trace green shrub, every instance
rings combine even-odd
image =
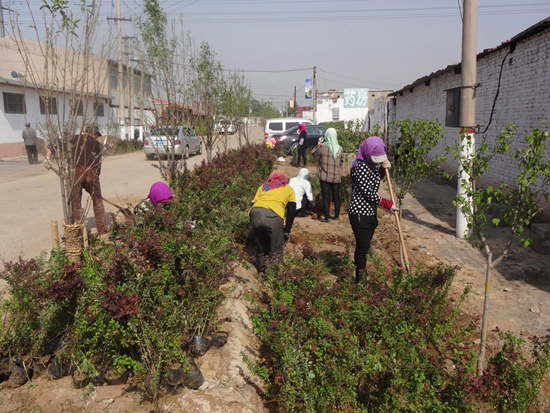
[[[143,149],[143,142],[139,140],[132,139],[128,140],[115,139],[113,142],[113,154],[122,154],[134,152],[138,151]]]

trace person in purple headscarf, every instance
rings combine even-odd
[[[151,186],[149,194],[147,198],[155,205],[169,202],[172,200],[173,196],[167,184],[163,182],[156,182]]]
[[[366,256],[370,248],[371,241],[378,223],[377,216],[377,208],[380,206],[392,212],[398,210],[391,200],[379,197],[378,192],[381,178],[385,176],[385,170],[391,167],[387,157],[385,144],[380,137],[372,136],[361,143],[351,169],[352,191],[351,200],[348,210],[350,223],[356,240],[356,247],[354,257],[356,269],[356,284],[366,279]]]
[[[151,208],[151,206],[155,206],[159,205],[163,206],[171,202],[173,198],[173,196],[167,184],[163,182],[156,182],[151,186],[149,194],[146,198],[138,203],[134,209],[134,213],[143,213],[148,212]]]

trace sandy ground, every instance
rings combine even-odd
[[[197,362],[205,377],[205,383],[197,392],[187,389],[176,395],[163,394],[160,405],[164,412],[261,412],[269,410],[256,390],[262,386],[248,371],[242,360],[242,351],[253,359],[259,355],[259,344],[251,330],[248,296],[257,293],[259,288],[254,270],[238,267],[236,275],[223,288],[228,297],[219,310],[219,318],[230,337],[226,346],[209,352]],[[455,213],[452,201],[455,191],[452,187],[425,180],[415,191],[415,197],[407,196],[403,211],[402,225],[411,268],[430,266],[442,262],[460,267],[450,292],[452,302],[456,302],[467,285],[472,291],[462,308],[461,321],[468,322],[482,314],[485,282],[485,258],[466,241],[454,236]],[[4,162],[0,162],[0,193],[7,194],[0,199],[3,204],[1,249],[3,258],[12,260],[22,253],[27,259],[51,247],[50,220],[61,219],[58,203],[58,189],[55,177],[40,167],[23,164],[12,168],[11,174],[4,174]],[[497,327],[524,337],[547,334],[550,326],[550,257],[537,254],[529,248],[515,247],[510,257],[492,271],[489,331]],[[138,394],[112,386],[82,390],[73,389],[69,378],[53,381],[42,376],[34,381],[34,386],[0,390],[0,413],[17,411],[66,412],[149,412],[152,406],[141,400]],[[102,179],[105,196],[120,203],[137,200],[145,196],[151,183],[159,179],[158,171],[140,153],[109,158],[105,163]],[[309,241],[319,254],[353,252],[354,242],[349,221],[344,208],[340,220],[322,223],[313,217],[297,218],[285,253],[297,252],[304,241]],[[372,248],[387,267],[399,264],[399,243],[394,217],[381,210]],[[497,256],[504,239],[506,229],[499,229],[491,233]],[[541,395],[547,402],[540,411],[550,411],[550,380],[546,380]],[[292,166],[288,159],[277,167],[290,177],[297,174],[298,168]],[[489,355],[498,343],[498,337],[490,331],[488,349]],[[479,344],[477,332],[469,344],[474,348]],[[384,184],[381,189],[382,196],[389,196]],[[201,157],[192,157],[189,161],[200,161]],[[315,174],[315,165],[308,167]]]
[[[29,165],[25,157],[5,158],[0,161],[0,208],[2,212],[0,220],[0,269],[5,262],[16,259],[20,256],[27,259],[37,256],[43,251],[49,251],[52,246],[52,221],[57,221],[60,233],[62,232],[63,214],[61,203],[60,181],[53,172],[45,169],[41,164]],[[133,204],[147,196],[151,184],[162,179],[159,170],[153,166],[157,161],[147,161],[141,151],[135,153],[105,157],[102,165],[101,184],[103,197],[119,205],[129,202]],[[187,162],[189,169],[207,157],[204,149],[202,155],[192,155]],[[89,229],[96,228],[90,201],[87,224]],[[257,140],[264,136],[262,128],[254,128],[252,137]],[[229,147],[238,147],[237,134],[229,137]],[[117,212],[116,208],[105,202],[106,211]],[[85,206],[89,196],[85,191],[81,205]],[[44,159],[39,155],[39,162]]]

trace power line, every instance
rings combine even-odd
[[[310,18],[315,15],[325,14],[329,14],[333,15],[338,14],[353,13],[372,13],[403,12],[403,13],[431,11],[456,11],[456,6],[450,7],[422,7],[406,8],[364,9],[357,9],[351,10],[347,9],[325,10],[311,10],[307,12],[307,17]],[[203,11],[187,12],[186,16],[212,16],[251,15],[266,14],[265,10],[260,10],[256,11]],[[548,7],[549,3],[529,3],[531,4],[513,5],[505,5],[497,6],[493,5],[489,6],[480,6],[479,9],[516,8],[520,7],[523,9],[529,6],[544,6]],[[280,11],[271,10],[269,13],[270,17],[274,15],[295,15],[297,11],[293,10],[278,10]]]
[[[239,68],[238,72],[249,73],[278,73],[287,72],[306,71],[310,71],[314,69],[312,68],[305,68],[303,69],[292,69],[272,70],[240,70]],[[226,69],[225,69],[222,71],[226,72],[230,72],[234,70]]]
[[[231,12],[222,13],[212,12],[195,13],[199,15],[207,16],[202,19],[193,18],[188,20],[183,19],[186,24],[223,23],[274,23],[287,22],[291,23],[300,22],[311,22],[310,11],[307,15],[301,16],[297,16],[295,11],[279,12],[286,14],[279,17],[271,17],[259,18],[255,17],[243,18],[227,19],[227,15]],[[404,14],[393,14],[371,15],[373,14],[335,16],[334,13],[352,13],[352,11],[324,11],[316,13],[330,13],[330,16],[316,16],[314,22],[325,21],[341,21],[364,20],[405,19],[430,18],[457,17],[456,8],[448,8],[455,11],[435,13],[412,14],[408,12]],[[550,13],[550,7],[542,9],[520,10],[511,10],[481,11],[477,14],[489,16],[515,14]],[[248,14],[252,16],[260,14],[265,17],[265,12],[241,12],[234,14],[240,16]],[[21,19],[20,24],[32,24],[32,20]],[[20,16],[30,16],[32,12],[21,12]],[[212,18],[208,18],[208,16],[217,16],[218,15],[224,17],[220,19]],[[110,15],[101,13],[98,17],[104,17]],[[509,5],[505,7],[521,7],[518,5]],[[99,20],[98,24],[103,25],[107,23]],[[372,13],[372,10],[362,12],[365,13]],[[536,4],[529,4],[520,6],[523,7]],[[393,11],[401,11],[404,9],[394,9]],[[185,16],[190,16],[187,12]],[[495,7],[493,6],[484,6],[487,7]]]
[[[378,84],[383,85],[393,86],[394,85],[380,82],[367,81],[363,79],[359,79],[350,77],[335,73],[327,71],[323,69],[318,69],[326,73],[331,74],[337,76],[348,79],[353,80],[354,80],[365,83],[374,83]]]

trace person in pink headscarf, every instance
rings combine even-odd
[[[298,129],[299,133],[298,140],[298,155],[297,166],[300,167],[300,162],[302,158],[303,160],[303,165],[304,169],[306,166],[306,152],[307,144],[306,146],[307,136],[307,131],[305,123],[300,123]]]
[[[354,255],[354,260],[356,268],[356,283],[362,282],[366,277],[366,256],[370,248],[371,241],[378,223],[377,216],[377,210],[379,206],[393,212],[398,209],[391,200],[379,197],[378,193],[381,177],[385,175],[385,170],[391,167],[387,157],[385,144],[380,137],[372,136],[363,141],[359,148],[351,169],[352,191],[350,204],[348,209],[349,219],[356,241],[356,247]]]
[[[288,184],[288,180],[285,174],[279,171],[275,171],[270,174],[267,180],[259,187],[253,200],[249,215],[256,244],[258,272],[263,273],[266,269],[266,257],[272,258],[282,258],[284,244],[289,238],[296,212],[296,201],[294,189]]]

